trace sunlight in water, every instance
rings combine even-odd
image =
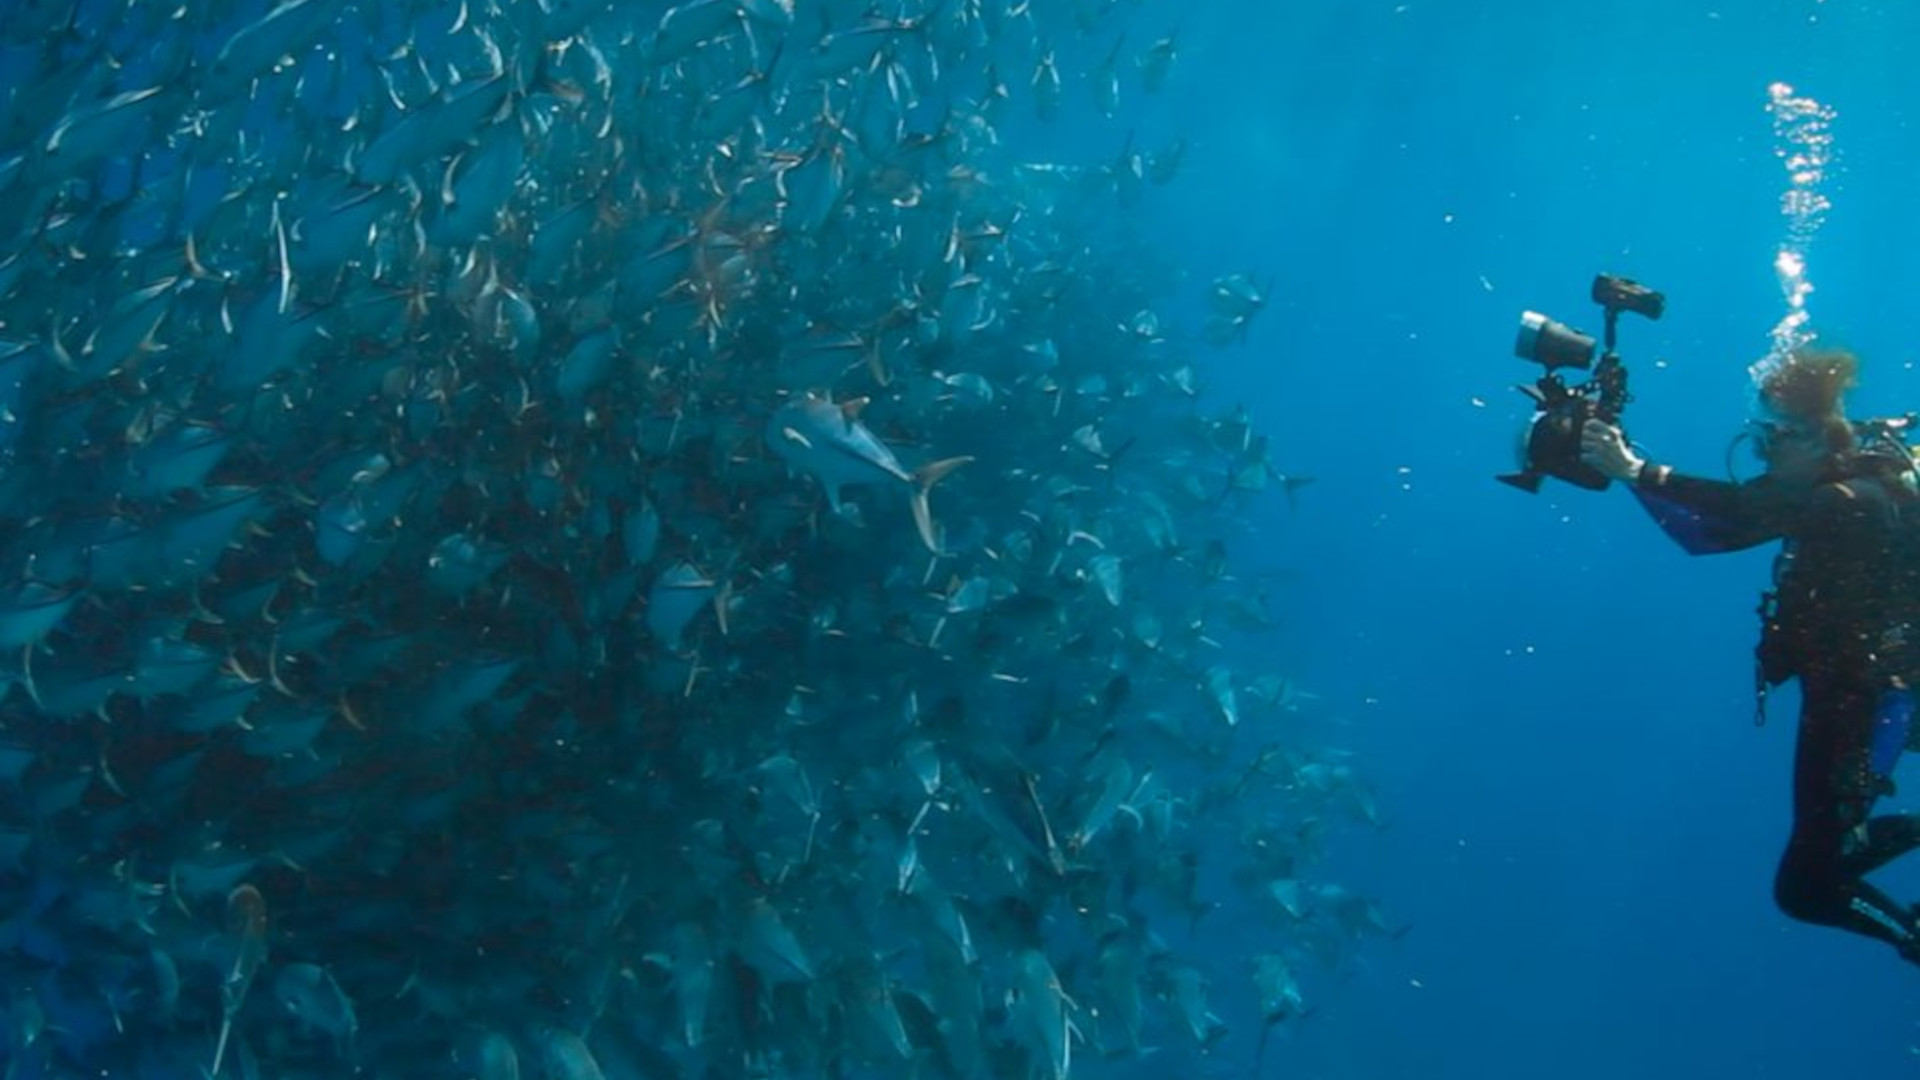
[[[1790,184],[1781,199],[1782,214],[1787,218],[1787,233],[1773,261],[1787,311],[1771,332],[1771,349],[1766,357],[1754,365],[1751,374],[1757,383],[1789,353],[1808,342],[1814,335],[1804,327],[1809,317],[1805,301],[1814,288],[1806,277],[1806,254],[1831,204],[1820,189],[1832,154],[1831,124],[1836,111],[1809,97],[1797,96],[1792,86],[1777,81],[1769,86],[1769,105],[1776,141],[1776,153],[1786,168]]]

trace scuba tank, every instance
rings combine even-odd
[[[1916,482],[1916,464],[1920,454],[1907,440],[1917,417],[1911,413],[1898,417],[1855,422],[1857,473],[1871,475],[1885,483],[1901,504],[1902,538],[1894,550],[1889,589],[1906,600],[1900,607],[1909,608],[1920,602],[1920,541],[1920,483]],[[1893,773],[1914,734],[1915,698],[1904,677],[1915,673],[1895,671],[1876,703],[1869,746],[1869,771],[1883,790],[1891,792]],[[1883,630],[1883,646],[1896,654],[1908,651],[1901,647],[1908,632],[1909,615],[1920,615],[1920,611],[1896,611],[1894,622]]]
[[[1896,680],[1896,684],[1881,693],[1876,707],[1869,756],[1869,766],[1872,776],[1884,785],[1890,785],[1892,776],[1901,756],[1906,749],[1914,711],[1914,700],[1911,692]]]

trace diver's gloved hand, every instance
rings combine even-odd
[[[1591,418],[1585,421],[1581,433],[1581,461],[1611,479],[1632,482],[1638,478],[1646,463],[1644,459],[1632,451],[1618,427],[1600,420]]]

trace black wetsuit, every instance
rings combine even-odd
[[[1869,814],[1886,782],[1871,773],[1869,757],[1879,697],[1901,678],[1912,684],[1914,663],[1907,637],[1909,559],[1899,558],[1903,515],[1912,529],[1920,519],[1920,504],[1891,477],[1876,477],[1871,470],[1844,470],[1820,484],[1789,486],[1768,476],[1740,484],[1687,476],[1649,465],[1632,489],[1663,528],[1693,554],[1732,551],[1784,539],[1760,653],[1764,684],[1799,678],[1803,696],[1795,755],[1792,830],[1774,882],[1776,903],[1792,918],[1845,929],[1892,943],[1910,960],[1920,963],[1920,922],[1913,911],[1863,881],[1862,877],[1920,844],[1920,816]]]

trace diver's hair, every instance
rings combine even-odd
[[[1809,347],[1793,351],[1761,381],[1760,395],[1767,408],[1778,416],[1823,428],[1835,450],[1851,445],[1852,432],[1841,411],[1841,396],[1856,384],[1859,362],[1852,352],[1842,349]]]

